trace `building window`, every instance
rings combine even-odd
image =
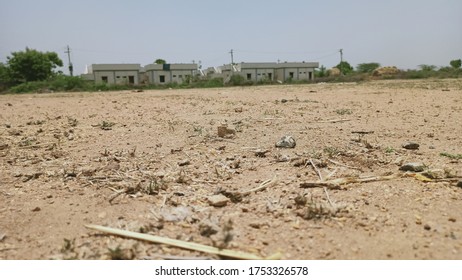
[[[159,78],[160,83],[165,83],[165,75],[160,75]]]
[[[119,76],[115,77],[118,79],[121,77]]]
[[[173,75],[173,78],[176,78],[176,75]]]
[[[108,76],[102,76],[101,79],[103,83],[108,83]]]
[[[182,79],[184,77],[181,75],[179,75],[179,78]]]
[[[247,80],[251,80],[252,78],[252,77],[251,73],[247,73]]]

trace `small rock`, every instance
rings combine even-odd
[[[178,162],[178,166],[185,166],[190,164],[190,160],[188,159],[183,160]]]
[[[459,180],[456,186],[462,188],[462,180],[460,182]]]
[[[209,205],[216,207],[221,207],[226,206],[227,202],[228,204],[229,199],[225,196],[221,194],[219,194],[217,195],[209,196],[207,199],[209,203]]]
[[[220,125],[219,127],[218,125],[217,132],[218,136],[222,138],[227,137],[228,137],[235,134],[235,130],[234,129],[230,129],[225,125]]]
[[[276,142],[275,146],[279,148],[293,148],[296,146],[296,142],[294,138],[292,136],[286,135],[287,136],[283,136],[278,142]]]
[[[6,143],[0,143],[0,150],[3,150],[8,148],[10,146]]]
[[[102,213],[101,211],[98,215],[98,218],[103,219],[105,219],[107,217],[107,213],[103,211]]]
[[[421,163],[417,162],[413,162],[411,163],[406,163],[399,168],[399,170],[404,171],[420,172],[424,171],[425,167],[425,165]]]
[[[425,224],[424,227],[425,230],[431,230],[431,226],[427,224]]]
[[[199,225],[199,231],[201,235],[202,236],[209,237],[219,232],[220,228],[216,224],[209,221],[202,221]]]
[[[236,108],[234,109],[236,113],[240,113],[243,112],[243,108],[241,107]]]
[[[416,150],[418,149],[420,145],[418,143],[412,142],[406,142],[402,144],[402,147],[409,150]]]
[[[37,212],[41,210],[41,208],[37,206],[38,207],[33,208],[32,210],[33,212]]]
[[[15,129],[11,129],[13,130],[9,130],[8,132],[10,136],[18,136],[22,134],[22,131]]]
[[[270,151],[266,149],[258,149],[254,151],[255,156],[258,157],[262,157],[262,158],[266,157],[266,153],[267,153]]]
[[[282,98],[281,103],[287,103],[289,101],[287,99],[283,99]]]

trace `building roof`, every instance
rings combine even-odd
[[[198,70],[198,65],[196,64],[189,64],[185,63],[183,64],[149,64],[144,67],[144,70],[147,71],[153,71],[157,70],[159,71],[164,70],[168,71],[169,70]]]
[[[93,64],[89,67],[88,68],[88,72],[91,73],[94,71],[137,71],[141,70],[141,65],[139,64]]]

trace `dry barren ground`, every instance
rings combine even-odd
[[[64,93],[0,96],[0,259],[110,259],[217,258],[213,255],[108,235],[85,228],[85,224],[96,224],[252,253],[265,258],[279,251],[284,259],[462,259],[462,187],[457,187],[462,171],[462,80],[427,80],[423,81],[381,81],[358,84],[323,84],[132,92]],[[285,134],[297,140],[295,148],[277,148],[275,144]],[[408,162],[423,163],[425,172],[402,171],[398,169]],[[408,141],[419,143],[418,149],[406,149],[401,146]],[[332,180],[347,177],[349,181],[344,184]],[[321,178],[329,183],[313,184]],[[262,186],[260,191],[248,191]]]

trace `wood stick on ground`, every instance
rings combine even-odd
[[[351,119],[331,119],[333,120],[317,121],[319,123],[333,123],[342,122],[351,121]]]
[[[314,168],[318,175],[320,179],[320,181],[324,181],[324,180],[320,171],[316,166],[314,162],[313,162],[312,159],[309,160],[313,168]],[[326,195],[328,201],[331,206],[334,207],[334,205],[332,201],[331,200],[326,187],[324,185],[323,189]]]
[[[277,180],[276,176],[271,179],[269,179],[261,183],[259,186],[249,190],[242,192],[238,193],[241,195],[247,195],[251,193],[260,191],[265,189],[269,187],[271,187],[277,184]]]
[[[244,252],[226,249],[221,249],[216,247],[204,245],[198,243],[188,242],[180,240],[172,239],[164,237],[140,233],[117,229],[96,225],[85,225],[87,228],[103,232],[114,235],[130,238],[157,243],[168,245],[185,249],[218,255],[236,259],[251,260],[258,260],[263,259],[256,255]],[[281,254],[275,254],[269,257],[275,259],[281,259]]]
[[[372,176],[360,178],[361,177],[346,177],[325,181],[316,181],[302,182],[300,185],[301,188],[307,188],[324,187],[332,189],[341,189],[341,185],[344,185],[354,183],[361,183],[377,181],[381,181],[394,179],[400,176],[393,174],[386,176]]]

